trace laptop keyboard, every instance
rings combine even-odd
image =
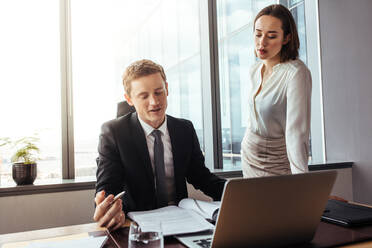
[[[192,241],[200,247],[203,248],[210,248],[211,246],[211,244],[212,238],[205,238],[207,239],[202,239],[194,240]]]

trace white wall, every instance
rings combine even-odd
[[[26,195],[4,197],[0,197],[0,234],[25,231],[70,225],[83,224],[93,222],[92,218],[94,211],[94,205],[93,201],[95,190],[84,190],[82,191],[73,191],[53,193]],[[351,168],[338,170],[338,175],[332,194],[350,200],[352,199],[351,180]],[[189,197],[209,201],[213,199],[205,195],[200,191],[194,189],[192,185],[188,184]]]
[[[327,161],[351,161],[355,162],[353,169],[353,191],[354,201],[372,204],[372,84],[372,0],[319,0],[320,44],[321,49],[324,115],[326,150]]]
[[[94,211],[94,202],[93,202],[95,191],[93,190],[85,190],[81,191],[73,191],[53,193],[0,197],[0,234],[31,230],[78,224],[83,224],[93,222],[92,218]]]
[[[338,172],[336,180],[332,190],[331,195],[338,196],[350,201],[353,201],[352,177],[352,168],[347,168],[343,169],[339,169],[337,170]]]
[[[83,224],[93,222],[94,204],[93,200],[95,194],[95,190],[84,190],[82,191],[73,191],[53,193],[0,197],[0,234],[40,229],[70,225]],[[188,184],[188,190],[192,198],[210,201],[212,199],[204,194],[200,191],[193,188],[193,186]]]

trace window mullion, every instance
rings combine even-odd
[[[74,143],[73,120],[73,110],[72,105],[73,99],[72,90],[72,86],[71,41],[71,23],[70,0],[60,0],[60,22],[61,42],[60,46],[61,52],[61,95],[62,107],[61,111],[62,115],[62,175],[63,179],[72,179],[75,177],[74,162]]]
[[[209,43],[210,77],[210,85],[209,89],[210,100],[211,104],[204,104],[204,108],[209,107],[210,117],[212,119],[207,119],[204,121],[209,121],[209,123],[212,123],[212,130],[210,130],[210,134],[205,135],[210,135],[212,144],[210,146],[214,148],[211,150],[213,158],[214,164],[215,169],[223,169],[223,164],[222,160],[223,156],[222,151],[222,145],[221,118],[220,106],[219,69],[218,46],[217,19],[217,5],[216,0],[208,0],[208,13]],[[208,132],[208,127],[204,129]]]

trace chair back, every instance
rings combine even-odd
[[[117,104],[117,118],[125,115],[129,113],[132,113],[136,111],[134,107],[129,105],[127,102],[128,101],[122,101]]]

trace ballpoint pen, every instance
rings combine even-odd
[[[118,193],[114,198],[111,204],[113,204],[125,194],[125,191],[121,191],[123,192]]]

